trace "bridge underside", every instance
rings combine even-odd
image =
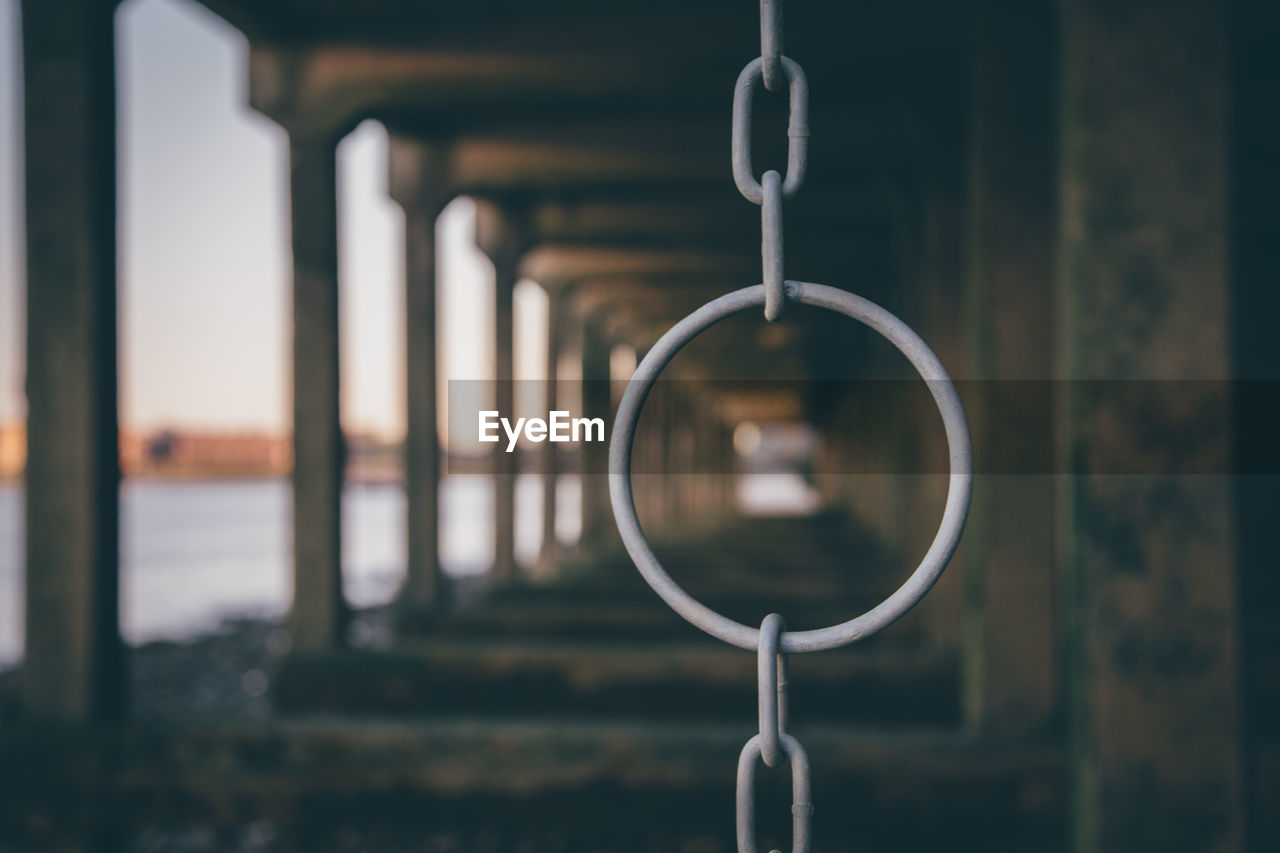
[[[760,210],[737,195],[729,167],[729,105],[737,72],[759,52],[755,7],[721,0],[302,3],[298,0],[204,0],[250,39],[249,102],[289,131],[293,265],[294,582],[290,653],[274,664],[269,722],[130,721],[118,624],[114,92],[111,4],[100,0],[24,1],[29,329],[28,634],[19,726],[0,734],[0,765],[34,769],[0,777],[0,829],[39,843],[140,843],[139,823],[213,826],[223,840],[266,820],[283,849],[537,850],[730,849],[733,768],[739,744],[754,730],[754,660],[682,624],[644,587],[622,551],[608,509],[605,446],[540,451],[546,518],[554,520],[558,477],[580,475],[582,539],[568,549],[549,531],[535,572],[515,561],[517,454],[493,454],[495,582],[477,602],[451,591],[440,571],[435,221],[460,194],[477,199],[477,243],[494,264],[497,408],[512,409],[512,289],[530,276],[551,296],[549,375],[569,360],[584,416],[612,418],[611,352],[622,344],[643,355],[673,323],[710,298],[760,281]],[[787,7],[785,50],[808,70],[811,92],[809,180],[785,209],[786,274],[869,297],[913,326],[959,383],[973,426],[978,472],[970,529],[952,565],[921,606],[874,641],[794,661],[794,728],[813,756],[821,849],[1095,851],[1271,850],[1280,830],[1264,805],[1277,788],[1275,616],[1279,597],[1268,548],[1273,479],[1237,476],[1270,440],[1232,396],[1231,379],[1272,377],[1280,358],[1265,319],[1275,307],[1270,206],[1280,72],[1262,3],[1203,0],[821,4],[793,0]],[[904,579],[932,541],[947,486],[945,445],[923,386],[886,398],[868,381],[915,379],[893,348],[850,321],[793,306],[775,327],[753,311],[710,330],[678,358],[636,444],[637,505],[680,582],[749,624],[776,609],[795,627],[815,627],[866,610]],[[377,650],[349,648],[340,538],[345,449],[339,423],[336,144],[364,119],[379,119],[390,132],[389,191],[405,213],[408,577],[394,609],[395,642]],[[818,443],[806,472],[824,507],[815,517],[761,520],[737,514],[734,427],[807,424]],[[756,172],[785,164],[785,99],[757,92]],[[761,810],[766,832],[783,839],[786,816]],[[1141,393],[1108,393],[1120,379]]]

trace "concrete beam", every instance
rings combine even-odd
[[[612,248],[593,245],[545,244],[532,249],[523,260],[522,272],[536,281],[568,281],[592,278],[615,277],[647,278],[678,274],[684,276],[704,274],[722,280],[736,277],[746,283],[759,278],[759,261],[751,256],[744,257],[739,253],[686,248],[670,249],[655,247]]]

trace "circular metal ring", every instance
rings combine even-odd
[[[818,284],[787,281],[786,296],[798,303],[841,313],[863,323],[891,342],[911,363],[926,382],[942,418],[949,447],[950,483],[939,531],[917,569],[895,592],[871,610],[846,622],[816,630],[785,632],[779,639],[780,653],[809,652],[839,647],[874,634],[903,615],[933,586],[954,552],[964,528],[972,491],[972,449],[967,421],[956,390],[936,355],[910,327],[880,306],[844,290]],[[636,370],[621,400],[612,432],[609,457],[610,496],[614,514],[622,540],[642,576],[666,603],[687,621],[727,643],[749,650],[759,649],[759,630],[725,617],[692,598],[669,576],[654,554],[639,524],[631,486],[631,455],[636,426],[644,401],[662,370],[679,351],[700,332],[731,315],[764,305],[766,294],[762,283],[730,293],[702,306],[672,327],[650,350]]]

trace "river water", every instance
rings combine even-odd
[[[184,639],[212,631],[227,617],[281,617],[287,612],[291,598],[290,484],[286,479],[225,481],[126,480],[121,489],[121,629],[131,645],[158,639]],[[390,602],[403,580],[405,560],[404,495],[399,484],[348,485],[343,498],[343,567],[345,597],[357,608]],[[450,475],[441,479],[441,560],[444,573],[458,577],[483,573],[493,560],[493,489],[487,475]],[[0,669],[21,658],[23,632],[23,494],[19,484],[0,484]],[[740,512],[762,515],[812,512],[818,507],[817,493],[796,474],[750,474],[738,477],[737,501]],[[521,565],[532,565],[541,546],[542,486],[537,474],[516,477],[516,557]],[[557,536],[563,543],[576,541],[580,520],[580,483],[569,475],[558,481]]]
[[[181,639],[215,629],[222,619],[232,616],[281,616],[287,611],[291,596],[290,494],[288,481],[281,479],[229,481],[125,481],[121,494],[121,620],[124,637],[133,644],[155,639]],[[344,492],[343,518],[344,585],[347,598],[358,607],[389,602],[403,579],[405,558],[404,495],[399,485],[349,485]],[[441,560],[446,573],[457,576],[482,573],[492,560],[492,487],[483,475],[446,476],[441,483]],[[0,483],[0,667],[21,657],[23,629],[23,502],[21,486]],[[517,559],[526,565],[534,560],[540,546],[542,491],[536,475],[517,478]],[[559,484],[557,523],[559,539],[574,540],[579,513],[577,478],[565,477]]]

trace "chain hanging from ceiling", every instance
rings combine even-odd
[[[635,371],[622,398],[611,437],[609,467],[611,503],[622,540],[643,578],[671,608],[692,624],[722,641],[758,653],[758,732],[743,746],[737,767],[736,824],[738,853],[756,853],[754,783],[757,758],[772,768],[788,759],[792,777],[793,853],[809,853],[811,808],[808,756],[799,741],[787,732],[787,654],[834,649],[869,637],[901,617],[929,591],[949,562],[962,534],[971,499],[973,456],[967,420],[953,383],[935,354],[909,326],[881,307],[846,290],[818,284],[786,280],[783,269],[783,201],[796,195],[806,175],[808,136],[808,85],[802,66],[782,54],[781,2],[761,0],[761,56],[748,63],[738,77],[733,99],[731,161],[736,186],[747,200],[762,207],[762,283],[722,295],[678,321],[650,350]],[[631,459],[636,427],[643,404],[665,366],[697,334],[728,316],[763,305],[767,322],[778,322],[788,301],[850,316],[883,336],[908,359],[926,383],[942,417],[949,448],[949,492],[937,534],[919,565],[901,586],[877,606],[845,622],[817,630],[787,631],[779,613],[768,614],[758,629],[729,619],[692,598],[669,576],[652,551],[637,516],[631,482]],[[787,88],[789,103],[787,174],[769,170],[758,180],[754,177],[750,139],[753,95],[757,81],[775,93]]]

